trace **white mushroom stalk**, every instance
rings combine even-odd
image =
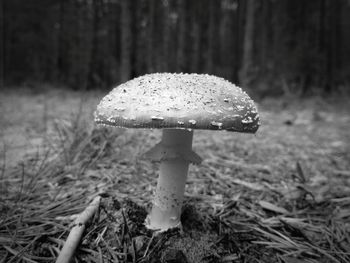
[[[160,231],[165,231],[172,228],[181,226],[180,218],[189,165],[191,162],[198,163],[202,160],[200,157],[192,151],[192,146],[193,130],[181,129],[164,129],[161,142],[144,155],[153,160],[160,161],[160,168],[156,191],[154,196],[152,209],[146,220],[146,226],[150,229]]]

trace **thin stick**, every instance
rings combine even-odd
[[[75,221],[74,226],[71,230],[67,239],[56,261],[56,263],[69,263],[74,254],[75,251],[80,241],[82,235],[85,229],[85,227],[87,223],[92,217],[96,212],[99,207],[100,202],[101,198],[100,196],[97,196],[90,204],[78,217]]]

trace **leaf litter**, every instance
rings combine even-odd
[[[284,124],[283,116],[273,112],[268,105],[261,115],[273,117],[254,138],[239,134],[196,131],[194,148],[201,153],[204,160],[201,166],[192,166],[188,180],[182,216],[183,229],[156,235],[144,227],[144,221],[151,204],[152,193],[156,183],[157,164],[150,163],[138,157],[158,141],[160,131],[125,130],[96,127],[78,114],[70,120],[57,119],[52,122],[50,135],[42,150],[30,155],[22,162],[15,166],[9,167],[2,162],[0,189],[0,262],[55,262],[77,217],[98,194],[102,198],[99,212],[88,225],[75,255],[74,262],[327,262],[350,262],[350,187],[347,137],[339,132],[336,125],[331,126],[332,117],[325,120],[305,118],[303,122]],[[307,125],[324,129],[323,133],[317,135]]]

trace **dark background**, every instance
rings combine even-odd
[[[290,94],[302,95],[347,92],[350,79],[350,2],[346,0],[309,0],[305,1],[285,0],[140,0],[2,0],[0,5],[1,47],[0,79],[3,86],[12,85],[46,83],[61,85],[80,90],[110,88],[114,85],[140,75],[153,72],[186,72],[207,73],[221,76],[252,90],[259,96]]]

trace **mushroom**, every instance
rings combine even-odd
[[[202,160],[192,149],[193,129],[221,130],[250,133],[255,133],[259,126],[259,116],[254,103],[246,93],[240,88],[225,79],[205,74],[187,74],[156,73],[144,75],[128,81],[116,87],[107,95],[100,102],[95,113],[95,122],[99,124],[129,128],[162,128],[162,140],[144,155],[151,160],[160,162],[160,168],[155,195],[152,208],[146,219],[147,228],[158,231],[162,231],[181,226],[180,216],[189,164],[199,164]]]

